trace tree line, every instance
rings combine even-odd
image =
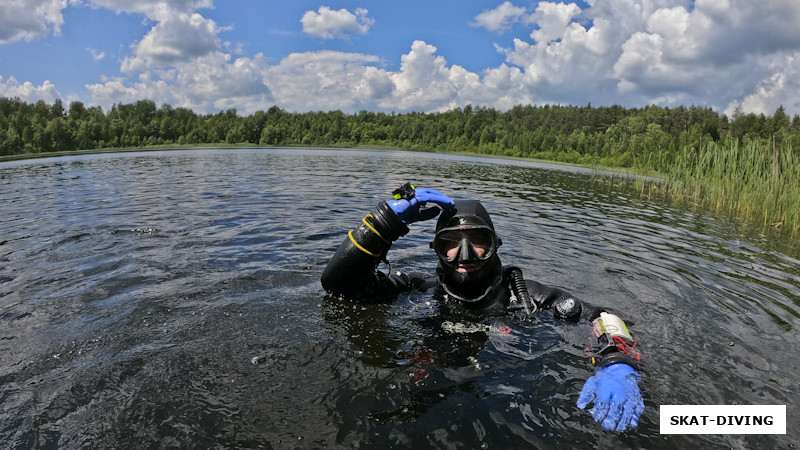
[[[700,106],[625,108],[618,105],[602,106],[518,105],[506,111],[471,106],[433,113],[379,113],[364,111],[349,115],[340,111],[289,113],[275,106],[244,117],[232,109],[213,114],[198,114],[186,108],[158,107],[150,100],[114,105],[107,111],[75,101],[66,109],[61,101],[28,103],[16,99],[0,98],[0,156],[114,148],[140,148],[152,146],[245,144],[267,146],[367,147],[430,151],[463,152],[538,159],[592,166],[627,167],[640,172],[662,173],[665,181],[653,183],[641,192],[661,192],[690,203],[736,214],[746,220],[800,233],[800,144],[800,116],[789,117],[781,105],[771,116],[735,111],[730,117]]]
[[[290,113],[275,106],[244,117],[232,109],[213,114],[198,114],[186,108],[175,108],[148,100],[113,105],[107,113],[97,106],[89,107],[78,101],[71,102],[67,110],[60,99],[50,104],[41,101],[31,104],[16,99],[0,98],[0,156],[111,148],[135,148],[166,145],[245,144],[268,146],[302,145],[307,146],[388,147],[416,150],[468,152],[573,163],[667,171],[683,148],[699,148],[711,142],[749,142],[758,140],[796,147],[800,137],[800,117],[789,118],[781,106],[772,116],[745,114],[738,110],[730,118],[707,107],[663,107],[625,108],[619,105],[596,107],[592,106],[520,105],[503,112],[492,108],[471,106],[433,113],[378,113],[366,111],[350,114],[339,111]]]

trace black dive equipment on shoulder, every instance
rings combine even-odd
[[[529,316],[535,313],[538,309],[538,305],[531,297],[528,291],[526,282],[524,279],[521,269],[515,266],[511,266],[506,269],[506,273],[510,283],[511,289],[517,299],[523,306],[527,315]]]

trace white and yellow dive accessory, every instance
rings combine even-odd
[[[592,342],[587,350],[591,357],[593,364],[603,367],[616,362],[624,362],[636,368],[641,358],[641,354],[624,321],[614,314],[604,312],[592,322]]]

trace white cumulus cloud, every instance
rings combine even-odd
[[[733,101],[729,104],[725,112],[731,115],[739,104],[745,112],[755,112],[767,114],[772,114],[779,106],[783,106],[788,112],[800,113],[800,64],[800,51],[776,56],[768,65],[768,73],[749,94],[744,97],[741,102]]]
[[[87,86],[92,95],[92,102],[107,108],[118,102],[130,102],[143,98],[204,112],[233,108],[248,114],[275,105],[290,111],[341,110],[355,112],[360,110],[437,111],[473,104],[479,104],[505,109],[521,103],[530,103],[534,101],[524,83],[524,75],[519,68],[505,65],[477,74],[457,65],[449,65],[443,56],[436,54],[437,48],[423,41],[415,41],[409,52],[401,56],[401,68],[397,71],[386,70],[381,59],[373,55],[325,50],[292,54],[271,66],[262,55],[234,59],[229,55],[219,51],[194,60],[178,64],[171,71],[143,71],[137,82],[127,83],[121,78]]]
[[[179,91],[190,99],[191,104],[203,105],[202,110],[237,108],[244,111],[251,112],[261,109],[273,101],[273,96],[265,81],[268,65],[263,55],[258,54],[251,58],[245,57],[233,59],[231,55],[220,52],[215,52],[201,58],[178,66],[176,80]]]
[[[340,109],[348,110],[367,109],[365,105],[372,105],[372,101],[392,90],[387,86],[385,73],[371,65],[379,62],[379,58],[370,55],[323,50],[325,51],[297,53],[291,54],[274,66],[270,67],[266,77],[267,84],[275,95],[275,103],[289,110],[298,111]]]
[[[128,84],[122,79],[113,79],[101,84],[91,84],[86,86],[92,97],[91,103],[102,106],[107,111],[114,103],[132,103],[144,99],[151,99],[160,103],[166,103],[175,106],[191,107],[192,106],[186,97],[182,95],[172,86],[162,80],[153,81],[144,75],[140,80],[132,85]]]
[[[67,0],[2,0],[0,4],[0,44],[22,40],[28,40],[48,34],[51,28],[55,34],[59,34],[64,21],[62,11],[67,5]]]
[[[130,51],[121,61],[122,76],[87,86],[94,102],[103,106],[145,98],[206,112],[233,107],[247,113],[277,105],[290,111],[329,110],[437,111],[470,104],[506,109],[518,104],[540,103],[642,106],[655,103],[666,106],[705,105],[730,112],[739,104],[748,112],[771,114],[781,103],[790,114],[800,113],[800,4],[797,0],[772,0],[765,2],[739,0],[588,0],[583,8],[572,2],[543,1],[528,7],[500,0],[495,8],[477,12],[471,25],[505,33],[513,29],[516,35],[501,34],[506,41],[494,44],[505,56],[504,64],[475,71],[450,62],[430,43],[420,40],[410,42],[409,52],[395,56],[401,67],[389,71],[384,56],[326,50],[293,53],[277,62],[262,54],[248,55],[219,39],[222,29],[202,11],[214,7],[213,0],[0,0],[0,42],[11,42],[59,32],[63,22],[61,11],[71,3],[141,14],[150,28],[140,39],[130,43]],[[301,21],[304,32],[324,40],[368,33],[375,22],[364,8],[351,11],[324,6],[305,13]],[[9,78],[0,80],[0,95],[49,101],[58,97],[58,90],[48,81],[40,85]]]
[[[214,7],[213,0],[84,0],[96,7],[108,8],[117,12],[129,12],[145,14],[149,18],[153,20],[160,21],[166,20],[178,13],[183,13],[194,12],[199,9],[209,9]]]
[[[800,48],[800,3],[792,0],[777,0],[765,3],[742,0],[623,0],[608,1],[594,0],[583,10],[571,3],[539,2],[536,11],[519,20],[532,25],[531,41],[516,37],[511,48],[501,48],[510,64],[520,67],[524,73],[525,83],[534,97],[551,102],[578,104],[621,104],[633,106],[658,103],[666,106],[700,104],[722,109],[735,104],[762,105],[754,99],[769,97],[768,93],[785,92],[794,71],[786,63]],[[771,113],[778,106],[774,98],[766,102],[761,112]]]
[[[62,98],[55,85],[48,80],[44,81],[40,86],[36,86],[32,83],[28,81],[20,83],[12,76],[5,80],[0,75],[0,97],[13,98],[18,98],[25,102],[34,103],[40,100],[48,102],[52,102],[58,99]]]
[[[117,102],[131,102],[145,98],[177,107],[185,107],[200,112],[209,112],[222,109],[234,108],[248,113],[267,108],[273,101],[272,95],[263,78],[268,73],[268,66],[262,55],[232,59],[231,55],[220,52],[214,52],[193,60],[177,64],[174,69],[167,71],[146,71],[141,73],[137,82],[131,84],[122,79],[113,79],[100,83],[87,85],[93,102],[107,108]]]
[[[92,57],[95,61],[99,61],[105,58],[105,53],[93,48],[87,48],[86,50],[90,53]]]
[[[485,28],[491,31],[500,32],[510,29],[513,24],[519,21],[526,13],[526,8],[514,6],[510,1],[506,1],[494,9],[484,11],[476,16],[472,25]]]
[[[394,85],[393,96],[380,102],[384,109],[396,108],[402,111],[441,111],[471,104],[478,104],[501,108],[509,108],[517,103],[529,103],[532,99],[522,83],[523,78],[520,70],[503,65],[495,69],[487,69],[482,76],[457,65],[448,66],[446,59],[442,56],[436,54],[438,48],[423,41],[414,41],[410,53],[402,55],[400,71],[388,73]]]
[[[546,42],[557,39],[562,37],[573,18],[579,14],[581,10],[576,4],[572,3],[568,4],[548,2],[540,2],[537,7],[534,13],[526,19],[528,22],[537,24],[539,28],[531,33],[531,38],[539,42]]]
[[[787,79],[794,70],[787,62],[800,47],[800,31],[796,25],[800,19],[800,2],[780,0],[762,4],[741,0],[697,0],[693,8],[689,5],[665,6],[648,13],[645,26],[630,35],[621,46],[622,52],[611,71],[623,92],[637,93],[641,99],[649,100],[668,97],[682,103],[704,103],[722,109],[739,103],[744,96],[748,98],[747,104],[760,107],[755,112],[771,113],[779,104],[776,99],[767,100],[767,93],[783,91],[778,80]]]
[[[212,20],[200,14],[197,10],[214,8],[213,0],[69,0],[75,3],[88,5],[98,8],[106,8],[118,12],[124,12],[144,15],[149,23],[156,22],[140,41],[131,44],[133,54],[124,58],[121,64],[121,71],[128,75],[153,68],[170,66],[210,54],[220,49],[222,45],[218,35],[223,30]]]
[[[122,64],[122,72],[129,73],[144,70],[150,67],[163,67],[190,60],[207,55],[219,49],[221,45],[218,35],[220,29],[213,20],[208,19],[197,13],[177,13],[167,17],[162,21],[155,25],[135,47],[134,56],[126,58]]]
[[[326,6],[321,6],[317,12],[311,11],[307,11],[301,19],[304,32],[325,39],[342,38],[348,36],[348,32],[360,34],[366,34],[374,23],[374,19],[367,17],[368,9],[357,8],[354,14],[346,9],[334,10]]]

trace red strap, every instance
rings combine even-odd
[[[627,344],[622,338],[618,336],[614,336],[613,339],[615,342],[618,349],[631,357],[635,360],[641,360],[641,353],[635,349],[637,343],[634,342],[632,346]]]

